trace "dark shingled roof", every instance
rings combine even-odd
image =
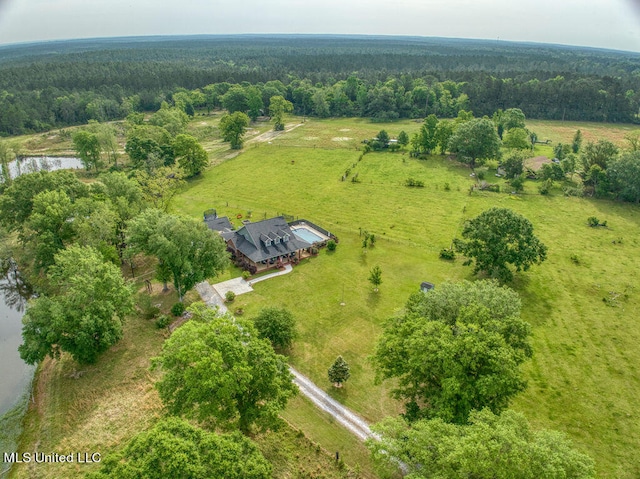
[[[231,240],[235,248],[256,263],[280,256],[288,255],[302,249],[311,248],[311,244],[295,236],[284,218],[281,216],[245,225],[237,231],[221,233],[225,240]],[[278,243],[273,242],[278,239]]]
[[[206,217],[205,222],[209,228],[214,231],[223,232],[228,232],[234,230],[233,226],[228,218],[229,217]]]

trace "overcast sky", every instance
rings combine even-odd
[[[0,44],[57,39],[168,34],[301,33],[410,35],[513,40],[601,47],[640,52],[640,0],[289,0],[185,0],[177,1],[155,0],[0,0]]]

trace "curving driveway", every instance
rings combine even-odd
[[[328,413],[339,423],[362,441],[370,438],[379,439],[379,436],[371,431],[367,422],[352,411],[331,397],[308,378],[292,367],[289,368],[294,377],[294,382],[298,387],[301,393],[311,400],[317,407]],[[223,314],[228,311],[224,303],[223,296],[228,291],[232,291],[237,295],[253,291],[252,284],[286,274],[292,271],[291,265],[286,265],[284,270],[260,277],[248,282],[241,278],[237,278],[212,285],[205,281],[196,285],[196,289],[205,303],[212,308],[218,308],[219,313]]]

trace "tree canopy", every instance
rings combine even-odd
[[[506,208],[493,207],[485,211],[475,218],[467,221],[464,225],[462,233],[463,239],[454,239],[455,250],[467,256],[468,260],[465,264],[471,264],[475,259],[474,274],[482,271],[493,277],[505,282],[514,278],[509,265],[515,266],[518,272],[522,270],[526,271],[534,264],[539,264],[545,260],[547,248],[533,233],[533,225],[524,217]]]
[[[200,282],[224,270],[228,263],[228,256],[225,243],[219,235],[208,229],[204,222],[185,216],[167,214],[155,209],[148,209],[131,221],[128,230],[128,243],[131,253],[142,252],[157,257],[161,266],[170,272],[181,301],[184,294]]]
[[[241,149],[244,141],[243,139],[246,129],[249,124],[249,118],[244,112],[236,112],[223,116],[220,121],[219,127],[224,140],[230,142],[232,149]]]
[[[198,428],[179,418],[166,418],[159,422],[149,430],[137,433],[121,451],[109,455],[103,460],[99,471],[88,475],[88,479],[133,479],[137,478],[156,479],[178,478],[201,479],[271,479],[271,466],[265,459],[252,441],[238,433],[221,435]]]
[[[279,131],[284,129],[284,114],[289,113],[293,111],[293,104],[280,95],[270,97],[269,112],[274,122],[274,130]]]
[[[523,128],[513,128],[508,130],[504,137],[503,144],[507,148],[524,150],[530,149],[532,145],[531,145],[529,133]]]
[[[296,336],[296,324],[295,319],[291,312],[283,308],[269,307],[261,310],[257,317],[253,319],[255,326],[259,333],[259,337],[268,339],[275,349],[286,349],[290,348]]]
[[[73,144],[78,156],[87,170],[94,168],[97,170],[101,164],[100,151],[100,145],[97,135],[94,134],[87,131],[82,130],[77,132],[73,136]]]
[[[194,136],[183,134],[177,135],[172,144],[173,150],[178,161],[179,166],[183,169],[187,178],[194,177],[202,172],[209,162],[207,153]]]
[[[65,192],[68,198],[74,201],[78,198],[88,196],[90,191],[89,187],[78,179],[71,171],[60,170],[52,172],[41,171],[36,173],[24,174],[16,178],[0,197],[0,222],[10,230],[19,232],[24,226],[25,222],[32,213],[35,198],[40,192],[59,190]]]
[[[520,300],[517,293],[492,281],[478,281],[465,283],[446,283],[426,293],[416,293],[409,298],[404,316],[388,320],[376,348],[374,359],[378,379],[396,378],[397,386],[393,391],[394,397],[405,400],[406,416],[410,420],[439,417],[448,422],[465,424],[471,409],[488,408],[497,413],[506,408],[511,397],[524,389],[526,384],[518,367],[533,353],[529,344],[530,326],[520,318]]]
[[[609,176],[611,188],[614,194],[622,200],[636,203],[640,203],[640,151],[626,152],[619,158],[611,162],[608,168],[607,172]]]
[[[474,169],[476,164],[492,158],[499,158],[500,154],[500,140],[495,130],[493,122],[487,119],[479,118],[481,119],[473,119],[460,124],[450,138],[448,146],[449,151],[458,155],[461,160],[467,163]]]
[[[47,276],[54,290],[54,294],[50,296],[42,296],[30,302],[23,318],[23,343],[19,348],[21,358],[31,365],[42,360],[47,356],[58,357],[62,351],[70,353],[74,359],[80,363],[94,363],[99,355],[118,341],[122,336],[122,326],[125,316],[133,309],[132,292],[122,277],[118,267],[109,263],[105,263],[103,257],[93,248],[73,245],[55,255],[55,263],[50,269]]]
[[[191,308],[193,319],[176,330],[163,346],[160,356],[154,359],[154,364],[160,367],[164,373],[156,385],[163,403],[171,414],[182,415],[212,424],[221,428],[238,428],[245,433],[254,425],[264,429],[276,424],[278,414],[285,406],[289,398],[297,392],[284,357],[275,353],[268,340],[259,338],[256,330],[251,321],[217,316],[215,312],[201,303]]]
[[[573,448],[571,442],[558,432],[546,430],[533,430],[524,416],[508,409],[498,416],[487,409],[471,413],[468,425],[448,424],[440,419],[418,421],[409,425],[399,418],[389,418],[371,428],[381,436],[379,441],[370,440],[367,444],[376,462],[389,466],[393,470],[397,469],[397,461],[401,461],[407,469],[407,477],[413,479],[458,479],[463,478],[486,479],[595,479],[594,461],[588,456]]]

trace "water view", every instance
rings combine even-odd
[[[83,168],[83,164],[78,158],[72,157],[54,157],[43,156],[39,157],[25,157],[14,160],[8,164],[11,177],[14,178],[23,174],[39,171],[52,171],[62,169],[76,169]]]
[[[29,385],[32,377],[34,368],[25,364],[19,356],[18,347],[22,341],[21,333],[22,329],[22,318],[27,299],[32,293],[30,288],[21,278],[13,262],[10,260],[5,263],[4,275],[0,281],[0,376],[2,380],[0,387],[0,417],[15,405]]]

